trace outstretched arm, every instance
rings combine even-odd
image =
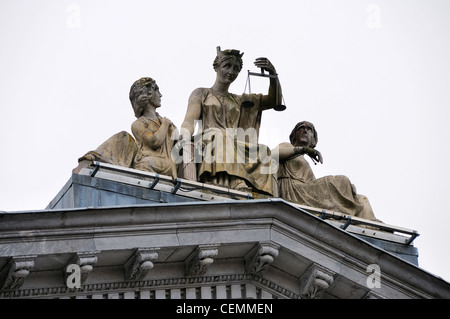
[[[301,155],[306,154],[311,157],[314,162],[318,162],[323,163],[323,158],[320,152],[310,147],[302,146],[295,146],[289,143],[280,143],[276,148],[272,150],[272,157],[277,158],[278,156],[279,162],[283,162],[297,156]]]
[[[270,77],[270,83],[269,87],[268,94],[263,96],[261,103],[261,109],[265,110],[273,108],[276,105],[282,104],[282,91],[280,83],[278,78]],[[277,75],[276,69],[273,65],[268,59],[264,57],[260,57],[255,60],[254,64],[258,67],[266,71],[271,75]],[[278,94],[278,99],[276,98]]]

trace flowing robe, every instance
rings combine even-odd
[[[198,172],[199,180],[206,182],[211,181],[222,173],[244,179],[254,190],[272,195],[274,185],[271,170],[271,150],[266,146],[258,143],[259,131],[262,111],[260,107],[262,94],[250,94],[251,98],[255,105],[247,109],[241,106],[242,96],[229,93],[225,96],[214,94],[211,89],[204,89],[202,97],[201,116],[202,125],[201,130],[194,138],[197,148],[201,150],[202,157]],[[198,147],[201,142],[201,148]]]
[[[136,139],[137,145],[138,146],[134,161],[133,167],[136,169],[147,171],[169,176],[175,179],[177,178],[177,165],[173,162],[171,154],[174,144],[178,138],[178,130],[171,124],[163,142],[159,147],[152,147],[144,141],[144,134],[150,134],[154,135],[161,127],[161,122],[158,120],[154,120],[143,118],[138,118],[132,125],[132,132]]]
[[[377,221],[374,215],[368,199],[363,195],[354,193],[352,185],[348,177],[342,175],[326,176],[316,179],[310,166],[302,154],[289,159],[280,163],[277,174],[278,189],[280,197],[288,201],[311,207],[319,208]]]

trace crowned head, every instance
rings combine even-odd
[[[240,53],[240,51],[238,50],[233,49],[221,50],[220,46],[217,46],[217,54],[215,59],[213,63],[213,66],[215,70],[225,61],[229,60],[230,59],[235,59],[239,63],[241,70],[243,66],[243,62],[242,57],[244,53]]]

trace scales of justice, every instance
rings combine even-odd
[[[250,80],[250,76],[254,76],[271,78],[276,79],[276,98],[277,104],[279,100],[279,78],[277,74],[270,74],[266,73],[262,68],[260,72],[261,73],[250,72],[250,70],[248,70],[248,74],[246,84],[244,89],[243,100],[241,104],[242,107],[248,108],[254,106],[254,103],[250,100],[251,88]],[[282,96],[283,104],[278,104],[272,108],[276,111],[283,111],[287,108],[284,104],[284,99]],[[248,96],[246,93],[247,85],[248,87]]]

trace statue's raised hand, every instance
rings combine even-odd
[[[259,57],[261,58],[257,58],[254,63],[255,65],[256,66],[270,73],[271,74],[276,74],[276,72],[275,68],[272,63],[268,59],[264,57]]]

